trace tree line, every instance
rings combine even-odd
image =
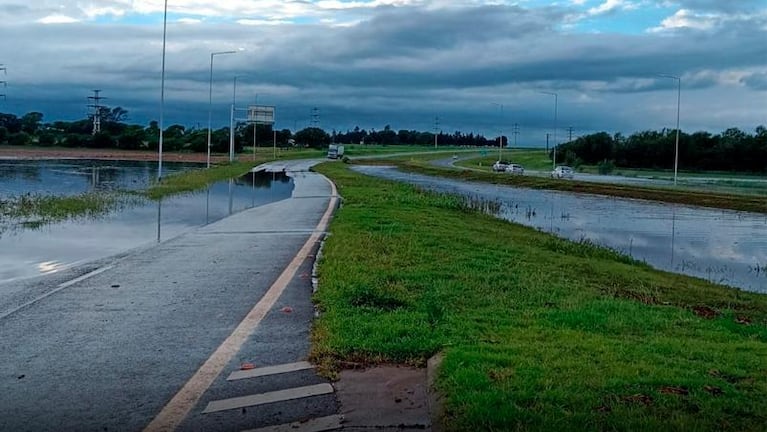
[[[672,169],[674,165],[676,138],[676,129],[664,129],[660,131],[646,131],[638,132],[626,137],[619,133],[611,135],[605,131],[580,137],[570,142],[560,145],[557,154],[557,159],[575,166],[581,164],[600,165],[600,170],[609,171],[614,166],[629,168]],[[718,134],[701,131],[690,134],[679,131],[678,169],[691,170],[750,172],[754,173],[767,172],[767,128],[759,125],[752,134],[732,127]]]
[[[0,113],[0,145],[29,146],[57,146],[79,148],[111,148],[131,150],[156,150],[159,145],[159,124],[153,120],[146,126],[127,123],[128,112],[120,107],[111,108],[101,107],[100,132],[93,133],[93,119],[89,118],[73,121],[62,121],[44,122],[42,112],[31,112],[19,117],[13,114]],[[434,141],[434,133],[409,130],[394,131],[388,125],[379,131],[356,128],[343,132],[333,131],[329,133],[318,127],[309,127],[294,133],[288,129],[274,131],[271,125],[258,124],[255,129],[258,146],[273,146],[276,131],[276,145],[281,147],[298,146],[303,147],[322,148],[333,142],[393,145],[431,145]],[[207,148],[208,128],[190,127],[174,123],[163,130],[163,149],[169,151],[205,152]],[[448,134],[439,132],[437,139],[440,145],[469,145],[474,146],[497,145],[497,140],[488,140],[484,136],[459,132]],[[241,122],[236,125],[234,133],[235,151],[240,151],[246,146],[253,146],[255,125]],[[216,152],[229,152],[230,127],[211,130],[211,151]]]

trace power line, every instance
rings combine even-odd
[[[101,90],[93,90],[95,96],[88,96],[89,101],[93,101],[93,103],[88,105],[88,107],[93,109],[93,114],[91,115],[93,122],[93,133],[94,135],[101,132],[101,115],[103,106],[99,103],[106,98],[100,96]]]

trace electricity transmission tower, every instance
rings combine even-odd
[[[320,122],[320,113],[319,108],[315,107],[311,109],[311,126],[314,128],[319,128]]]
[[[4,76],[5,74],[6,76],[7,72],[6,66],[5,68],[3,64],[0,64],[0,71],[2,71]],[[7,81],[3,80],[1,82],[0,80],[0,84],[2,84],[4,90],[7,86]],[[4,92],[0,94],[0,97],[2,97],[4,101],[5,100],[7,99],[5,92]]]
[[[101,90],[93,90],[95,96],[89,96],[88,99],[93,102],[87,106],[93,109],[93,114],[91,115],[93,122],[93,133],[94,135],[101,132],[101,116],[103,107],[100,102],[106,98],[100,96]]]
[[[514,146],[516,149],[517,145],[517,136],[518,136],[520,132],[518,123],[515,123],[514,126],[513,130],[514,140]]]

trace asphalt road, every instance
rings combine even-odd
[[[258,427],[337,412],[333,395],[273,406],[264,410],[240,410],[207,416],[200,414],[210,400],[324,382],[310,371],[250,383],[228,384],[223,377],[246,361],[265,366],[305,360],[309,349],[309,331],[313,313],[311,302],[311,257],[318,246],[316,228],[331,205],[331,185],[319,175],[303,171],[312,162],[298,162],[286,167],[297,183],[292,198],[243,212],[162,243],[52,275],[0,287],[0,431],[142,431],[222,345],[274,286],[299,251],[310,250],[306,259],[300,260],[274,303],[266,305],[265,316],[238,345],[229,346],[230,357],[223,357],[221,374],[203,387],[201,397],[188,403],[189,412],[179,418],[181,430],[227,430]]]

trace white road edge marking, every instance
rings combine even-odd
[[[257,429],[248,430],[242,432],[320,432],[336,430],[341,428],[344,418],[340,415],[333,415],[331,416],[323,417],[311,419],[303,422],[296,422],[285,424],[270,426]]]
[[[146,432],[167,432],[174,431],[186,417],[215,379],[219,375],[260,323],[275,303],[297,272],[301,264],[308,256],[314,246],[328,226],[330,218],[337,205],[338,198],[336,186],[332,181],[323,176],[331,186],[331,194],[328,206],[315,230],[295,257],[262,298],[253,308],[232,333],[216,350],[181,389],[165,406],[143,431]]]
[[[314,368],[314,366],[308,362],[304,361],[300,362],[292,363],[256,368],[247,370],[240,370],[232,372],[227,379],[227,381],[231,381],[280,374],[305,370]]]
[[[59,284],[56,288],[29,301],[7,312],[0,315],[0,320],[1,320],[23,309],[60,291],[68,287],[92,277],[114,268],[113,264],[90,272],[64,283]]]
[[[323,383],[314,385],[292,388],[264,393],[220,400],[213,401],[209,402],[202,414],[207,414],[211,413],[261,405],[328,394],[334,393],[334,388],[329,383]]]

